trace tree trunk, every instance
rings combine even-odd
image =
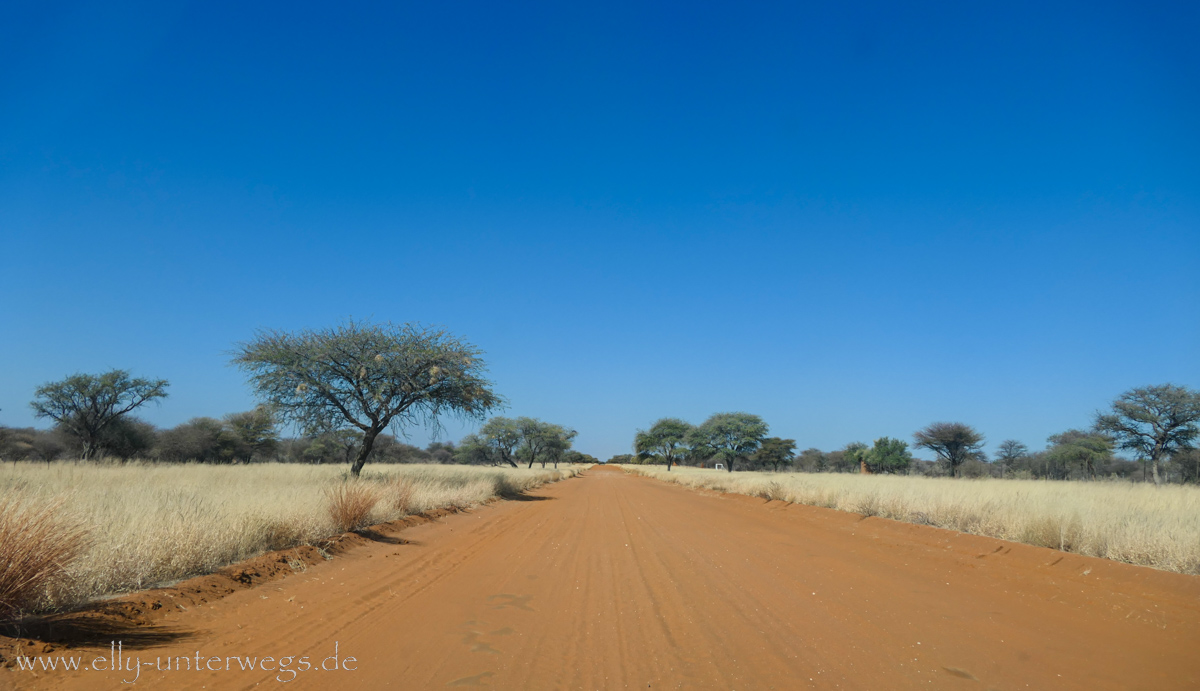
[[[357,455],[351,467],[351,472],[353,476],[358,477],[372,449],[375,439],[382,430],[373,428],[365,432]]]
[[[727,463],[727,472],[732,473],[733,469],[733,465],[734,463],[733,459],[729,459]]]
[[[1159,466],[1159,462],[1157,458],[1152,460],[1152,475],[1155,486],[1157,487],[1161,485],[1161,480]]]

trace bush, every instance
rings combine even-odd
[[[326,490],[326,495],[329,501],[328,511],[337,532],[341,533],[360,529],[370,524],[370,515],[378,500],[378,495],[374,488],[362,482],[350,481],[332,487]]]

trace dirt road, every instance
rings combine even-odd
[[[532,501],[503,502],[405,531],[409,545],[373,544],[281,581],[238,593],[167,623],[184,636],[159,647],[123,648],[123,658],[140,658],[141,671],[9,673],[25,687],[129,688],[122,679],[150,688],[194,689],[266,687],[295,676],[291,688],[434,689],[475,686],[508,689],[1200,689],[1200,579],[918,526],[743,497],[706,494],[606,469],[539,490]],[[192,670],[159,671],[156,667],[181,656]],[[256,657],[256,671],[242,671],[236,658]],[[327,668],[336,643],[338,670]],[[86,658],[112,656],[107,646]]]

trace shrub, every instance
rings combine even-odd
[[[370,522],[370,515],[378,500],[378,495],[374,488],[362,482],[351,481],[335,485],[325,490],[328,501],[328,511],[337,532],[353,531],[367,526]]]

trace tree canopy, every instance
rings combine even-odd
[[[1072,466],[1077,466],[1083,475],[1095,479],[1098,465],[1112,458],[1112,441],[1104,435],[1072,429],[1049,437],[1048,442],[1052,445],[1045,451],[1047,464],[1064,469],[1064,479]]]
[[[93,458],[102,449],[102,437],[106,430],[124,415],[149,402],[167,397],[168,380],[133,378],[127,370],[115,369],[99,375],[75,374],[60,381],[47,383],[37,388],[31,405],[37,418],[49,418],[57,422],[61,430],[79,440],[83,447],[82,457]]]
[[[288,332],[275,330],[259,331],[251,341],[238,345],[232,362],[246,373],[257,394],[283,418],[312,433],[355,427],[363,435],[350,471],[357,476],[369,457],[375,438],[390,425],[423,424],[437,429],[441,414],[480,419],[503,403],[492,390],[480,350],[443,330],[414,324],[375,324],[352,321],[328,329]]]
[[[657,459],[664,463],[668,472],[686,450],[687,441],[694,429],[692,425],[678,418],[662,418],[657,421],[647,430],[638,430],[635,435],[634,446],[635,453],[646,460]]]
[[[899,473],[908,469],[912,461],[912,456],[908,449],[907,443],[901,440],[888,437],[883,437],[875,440],[873,447],[863,453],[860,460],[864,463],[868,471],[872,473]]]
[[[692,432],[689,440],[692,446],[705,449],[723,461],[728,472],[732,472],[736,461],[755,452],[768,432],[768,426],[759,416],[743,412],[715,413]]]
[[[1095,423],[1096,431],[1110,435],[1121,449],[1134,451],[1142,459],[1151,463],[1155,485],[1161,483],[1160,463],[1165,458],[1182,449],[1191,448],[1200,432],[1200,392],[1181,386],[1163,384],[1132,389],[1122,394],[1112,405],[1110,412],[1098,414]]]
[[[560,458],[563,453],[569,449],[576,432],[556,424],[529,417],[520,417],[515,420],[520,439],[517,449],[517,455],[527,462],[530,469],[535,462],[541,462],[543,468],[547,462]]]
[[[983,435],[971,427],[962,423],[935,422],[914,434],[915,446],[930,450],[947,463],[953,476],[958,476],[961,465],[968,460],[982,458]]]
[[[774,471],[778,472],[781,466],[786,467],[792,463],[794,457],[796,444],[795,440],[776,437],[769,437],[763,439],[753,458],[759,466],[771,466]]]

